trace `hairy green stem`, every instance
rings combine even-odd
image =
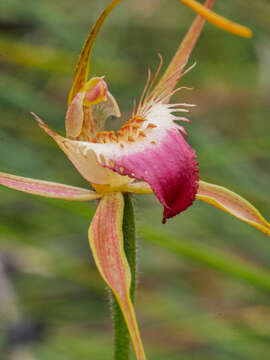
[[[134,210],[130,194],[125,194],[124,197],[125,204],[124,207],[123,226],[124,246],[125,253],[130,267],[131,273],[131,286],[130,293],[132,301],[134,301],[135,292],[136,284],[136,248],[135,227]],[[114,360],[129,360],[130,356],[130,336],[123,316],[119,306],[113,294],[112,294],[114,326]]]

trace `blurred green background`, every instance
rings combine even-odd
[[[184,213],[161,225],[162,207],[153,196],[135,197],[138,237],[139,278],[136,305],[137,314],[148,358],[154,360],[270,360],[270,242],[267,236],[222,212],[198,201]],[[87,239],[87,230],[96,204],[77,204],[31,196],[0,187],[0,360],[96,360],[111,359],[112,341],[110,306],[106,290],[92,260]],[[270,3],[265,0],[218,0],[215,11],[254,29],[254,38],[250,40],[235,37],[207,24],[190,61],[198,64],[180,83],[193,87],[193,91],[181,91],[175,101],[188,101],[199,105],[190,115],[192,123],[186,126],[191,144],[197,151],[202,179],[223,185],[247,198],[270,219],[270,120],[270,34]],[[53,142],[35,123],[28,112],[35,111],[53,129],[63,134],[67,95],[71,85],[76,60],[88,31],[108,2],[104,0],[50,0],[42,1],[1,0],[0,8],[0,170],[6,172],[84,187],[88,186]],[[99,36],[93,54],[92,75],[104,75],[110,89],[120,104],[124,121],[131,113],[133,98],[139,98],[146,79],[148,66],[157,67],[159,51],[167,65],[194,17],[194,13],[176,0],[125,0],[110,16]],[[119,121],[111,119],[110,128],[119,127]]]

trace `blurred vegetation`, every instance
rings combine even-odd
[[[139,243],[139,282],[136,308],[148,358],[154,360],[168,359],[173,360],[268,360],[270,356],[270,241],[265,235],[218,210],[199,202],[163,226],[161,220],[162,208],[153,196],[138,196],[135,200],[137,212]],[[87,230],[96,204],[77,204],[40,198],[1,188],[0,255],[0,359],[39,360],[111,359],[112,337],[107,293],[92,260],[87,239]],[[249,199],[266,217],[270,218],[270,124],[269,120],[270,108],[269,94],[270,86],[270,5],[268,1],[236,0],[218,1],[215,8],[218,12],[252,28],[254,32],[253,40],[237,38],[207,24],[191,59],[198,64],[183,80],[182,84],[194,87],[194,91],[178,93],[178,100],[199,104],[190,116],[192,123],[188,125],[189,141],[197,150],[202,178],[227,187]],[[88,186],[49,137],[38,128],[28,112],[33,111],[46,120],[51,128],[63,133],[67,94],[71,85],[76,59],[89,30],[108,1],[102,0],[39,1],[3,0],[0,5],[0,170],[16,174],[80,186]],[[94,49],[92,75],[104,75],[111,91],[119,101],[124,121],[131,113],[133,97],[138,99],[144,85],[148,66],[155,67],[158,63],[157,52],[162,53],[166,65],[184,35],[195,14],[175,0],[130,0],[122,3],[106,22]],[[119,126],[119,122],[112,119],[108,126],[112,128]]]

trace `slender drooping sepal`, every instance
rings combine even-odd
[[[136,284],[136,247],[135,224],[134,211],[132,202],[130,194],[124,194],[124,206],[123,227],[124,245],[124,249],[130,269],[131,273],[131,281],[130,296],[133,303],[134,301],[135,292]],[[129,360],[130,354],[130,337],[129,333],[124,317],[116,299],[112,293],[113,316],[114,318],[114,360]]]
[[[28,193],[35,195],[47,197],[72,201],[85,201],[99,199],[101,195],[90,190],[85,189],[63,184],[52,182],[34,179],[18,176],[0,172],[0,184],[12,189]]]
[[[125,319],[134,347],[136,354],[138,360],[145,360],[145,355],[137,324],[132,302],[130,297],[131,275],[129,265],[124,250],[123,227],[124,199],[122,193],[108,193],[101,199],[89,229],[89,241],[95,261],[101,275],[113,292],[117,300]]]
[[[198,192],[196,196],[197,199],[204,201],[226,212],[255,227],[266,234],[270,236],[270,224],[263,217],[256,208],[243,198],[235,193],[221,186],[216,185],[202,181],[199,181],[199,187]]]

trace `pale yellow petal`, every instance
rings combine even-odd
[[[202,181],[199,181],[199,187],[198,192],[196,198],[200,200],[204,201],[232,215],[258,229],[266,234],[270,236],[270,224],[264,218],[257,209],[246,200],[237,194],[221,186],[216,185]]]
[[[100,273],[104,280],[113,292],[117,300],[125,318],[138,360],[145,360],[145,355],[136,320],[134,309],[130,297],[131,274],[124,250],[122,226],[123,222],[124,199],[122,193],[112,193],[104,196],[100,202],[89,229],[89,243],[97,266]]]
[[[72,201],[83,201],[94,200],[100,198],[100,195],[90,190],[85,189],[63,184],[41,180],[23,177],[0,172],[0,184],[9,188],[28,193],[41,196]]]

